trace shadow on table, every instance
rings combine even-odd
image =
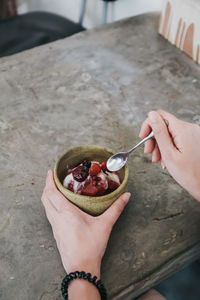
[[[199,300],[200,298],[200,260],[198,260],[190,265],[190,266],[177,273],[154,288],[167,298],[167,300]]]

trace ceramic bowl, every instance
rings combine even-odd
[[[99,215],[105,211],[125,190],[127,184],[129,172],[127,164],[123,169],[121,169],[118,173],[120,177],[121,185],[114,191],[106,195],[102,196],[97,196],[95,197],[76,194],[69,190],[65,188],[62,184],[67,172],[68,168],[76,166],[84,160],[102,161],[106,161],[109,157],[115,153],[114,151],[108,148],[94,145],[84,145],[70,149],[63,154],[58,160],[55,166],[54,171],[54,177],[57,187],[64,196],[73,203],[84,211],[92,215]]]

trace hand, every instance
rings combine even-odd
[[[101,260],[104,254],[111,231],[113,226],[128,202],[130,197],[130,193],[126,193],[122,195],[114,202],[112,206],[105,211],[102,215],[95,217],[88,215],[70,202],[58,191],[55,185],[53,177],[53,172],[49,171],[47,176],[46,183],[42,196],[42,200],[46,213],[48,219],[52,227],[53,232],[62,261],[64,267],[67,273],[78,270],[81,271],[90,272],[93,276],[95,275],[100,279],[100,270]]]
[[[156,162],[160,161],[163,167],[167,169],[174,179],[194,197],[200,201],[200,128],[198,125],[181,121],[171,114],[161,110],[157,111],[158,112],[153,111],[149,113],[148,118],[143,122],[139,136],[142,138],[146,137],[153,129],[155,139],[148,140],[145,144],[144,153],[152,153],[152,161]],[[164,121],[167,120],[169,124],[168,129]]]

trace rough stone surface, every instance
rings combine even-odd
[[[60,283],[64,273],[54,239],[40,200],[47,170],[53,167],[56,160],[67,148],[83,144],[95,144],[108,146],[117,150],[127,150],[138,141],[138,134],[141,123],[145,118],[148,111],[159,108],[165,109],[175,114],[182,119],[200,124],[200,75],[199,68],[195,63],[157,34],[158,17],[154,15],[144,15],[128,19],[93,30],[82,33],[69,38],[0,60],[0,139],[1,143],[0,168],[1,187],[0,202],[0,298],[4,300],[51,300],[60,299]],[[102,277],[111,298],[134,283],[142,280],[182,253],[187,253],[188,249],[200,242],[200,205],[193,199],[158,165],[151,164],[150,157],[144,155],[142,147],[129,158],[130,175],[128,189],[132,194],[131,200],[113,230],[102,265]]]

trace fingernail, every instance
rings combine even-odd
[[[153,111],[151,111],[151,113],[150,111],[148,115],[150,122],[155,123],[157,123],[159,120],[159,116],[157,112]]]
[[[51,172],[51,170],[48,170],[47,174],[49,175]]]
[[[125,201],[127,204],[130,198],[131,194],[130,192],[126,192],[125,194],[126,196]]]
[[[161,166],[163,170],[167,167],[162,163],[161,162]]]
[[[126,192],[125,194],[130,197],[131,195],[131,193],[130,192]]]

